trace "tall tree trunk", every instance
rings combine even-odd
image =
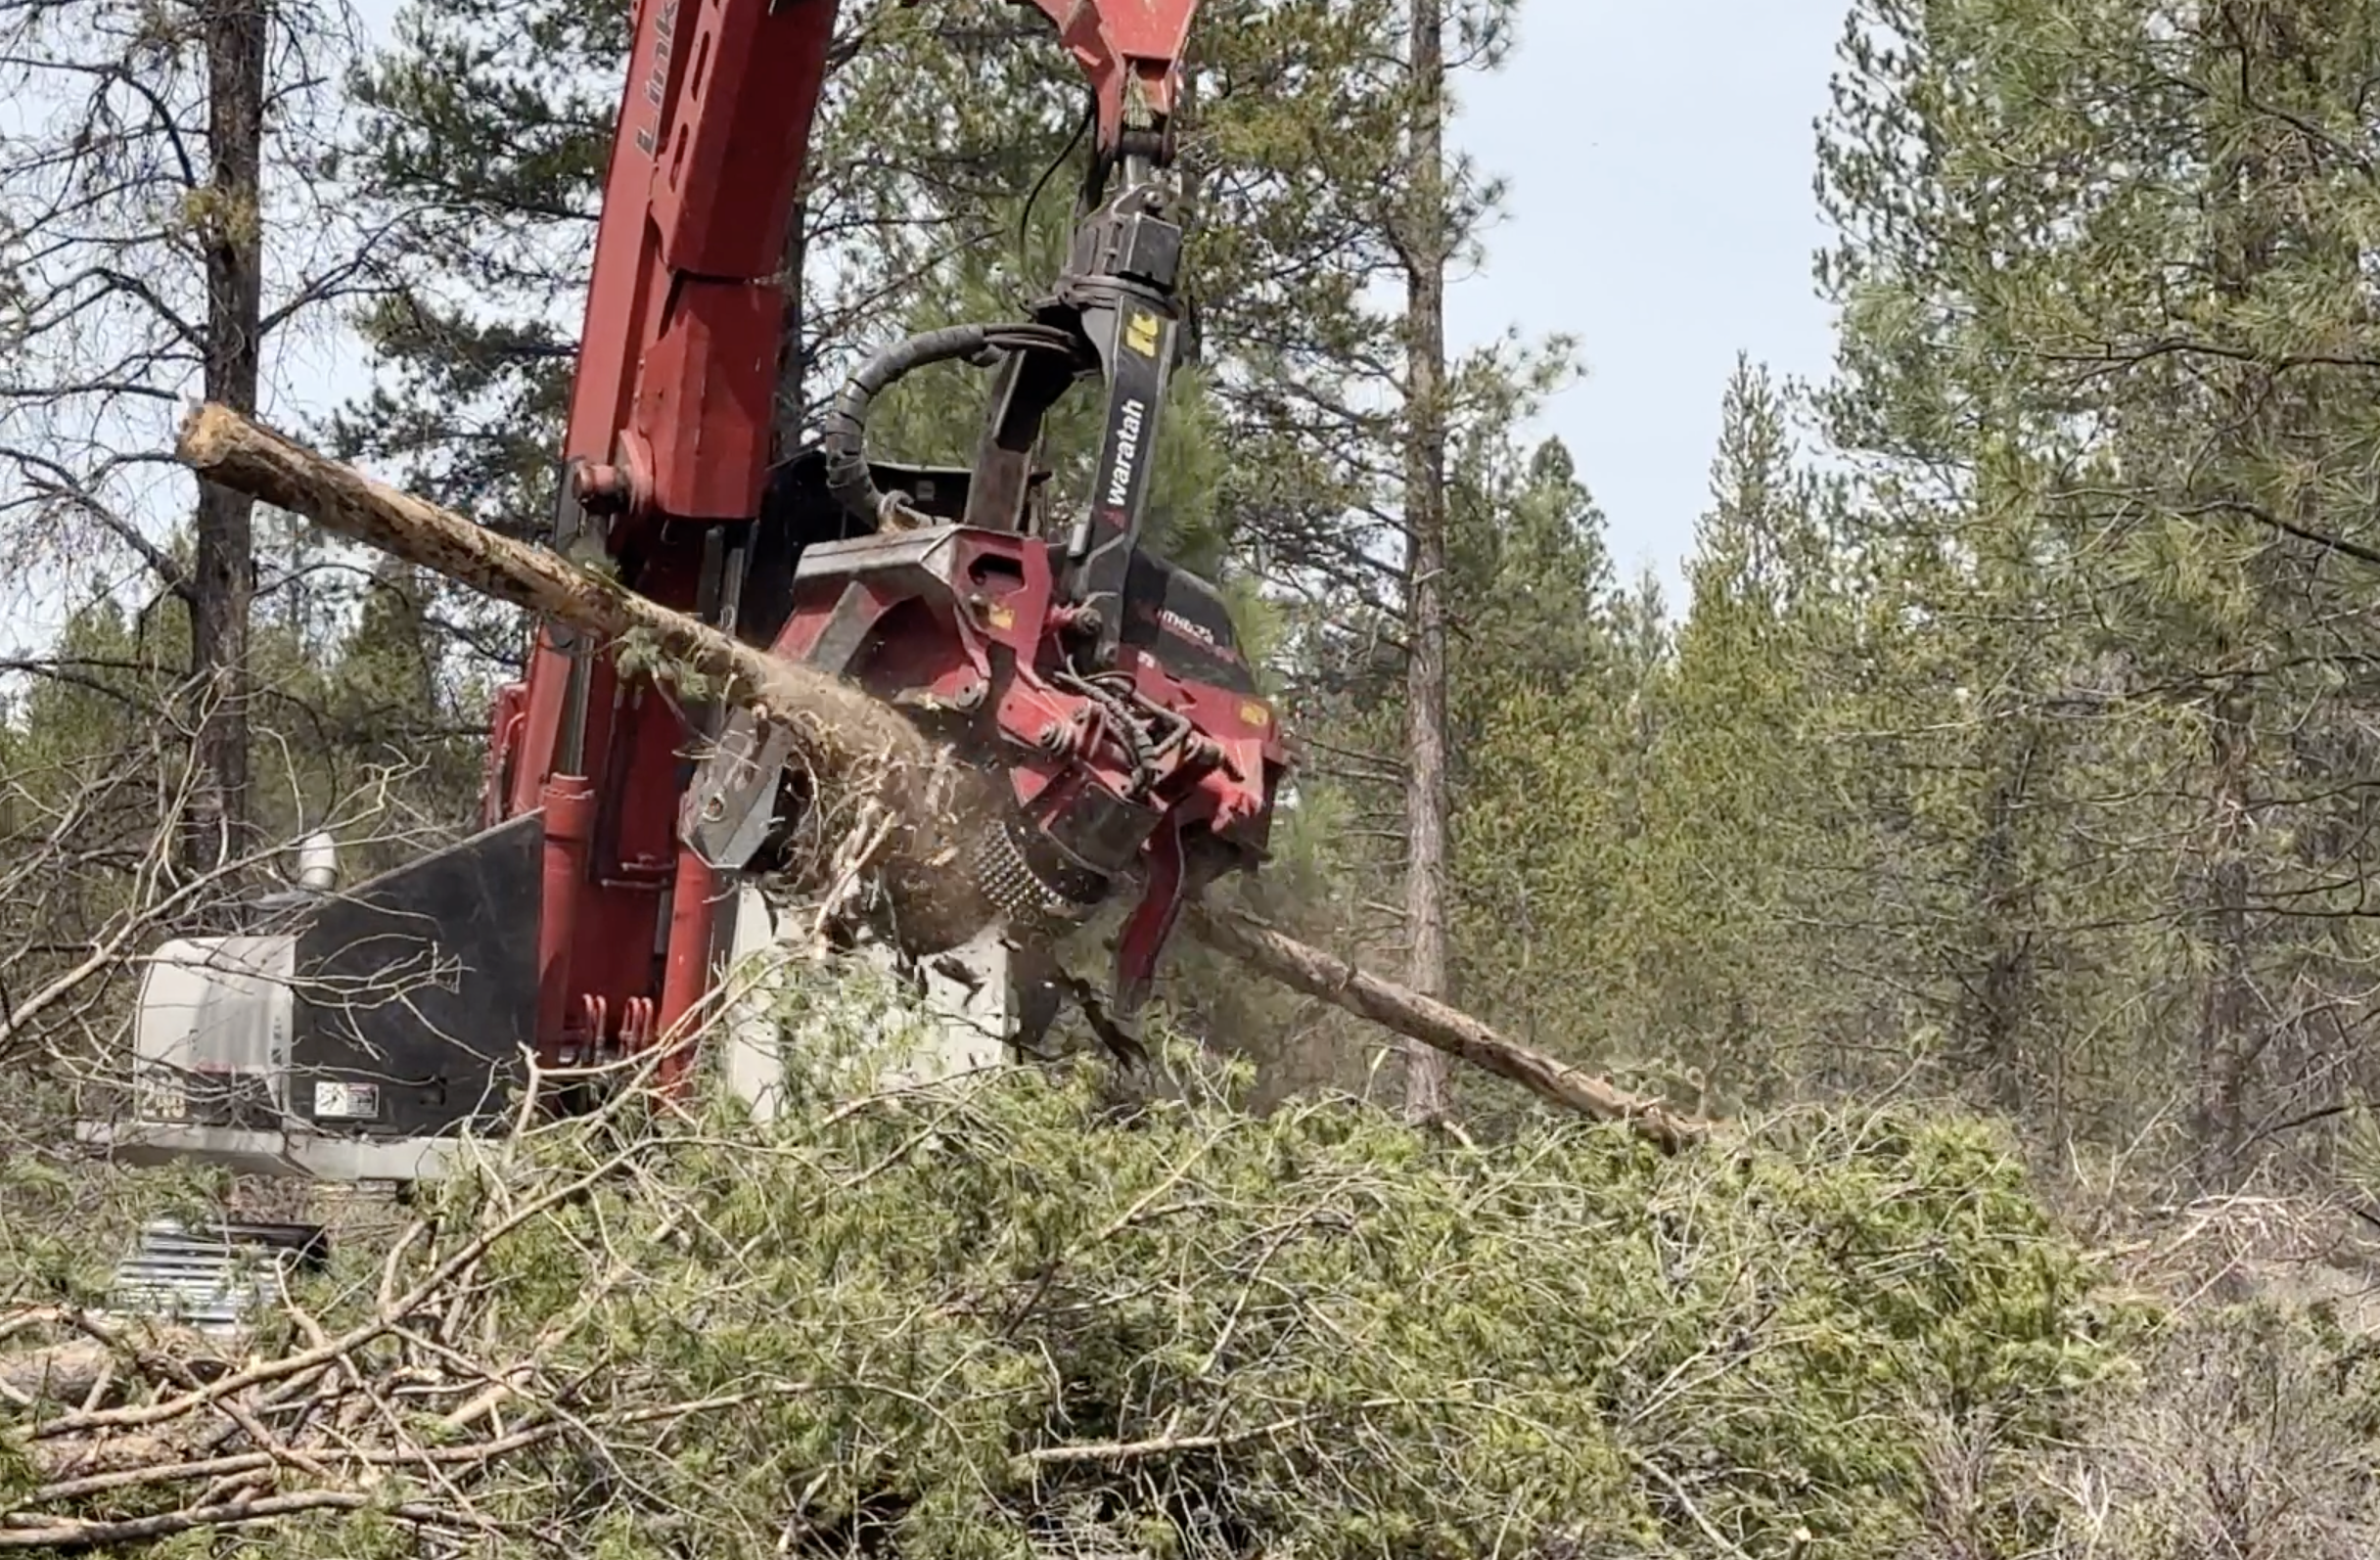
[[[1182,315],[1178,351],[1180,367],[1205,365],[1205,314],[1194,271],[1182,293]],[[1188,231],[1195,234],[1203,215],[1200,203],[1204,192],[1204,180],[1196,157],[1184,156],[1176,161],[1175,173],[1178,184],[1178,209]],[[1176,95],[1174,117],[1179,124],[1197,124],[1201,59],[1195,34],[1187,45],[1180,85]]]
[[[1992,750],[1987,760],[1995,770],[1984,803],[1983,826],[1973,851],[1975,941],[1960,976],[1968,993],[1959,1013],[1953,1041],[1954,1063],[1964,1081],[1981,1089],[1991,1107],[2018,1116],[2027,1107],[2024,1036],[2034,1015],[2034,942],[2038,920],[2022,855],[2021,829],[2031,804],[2038,739],[2025,715],[2002,712],[1993,717]],[[2013,750],[1998,739],[2014,736]]]
[[[1446,607],[1446,414],[1444,385],[1444,280],[1448,216],[1443,174],[1444,64],[1442,51],[1443,0],[1410,0],[1409,76],[1413,99],[1408,144],[1415,199],[1405,241],[1408,273],[1405,484],[1404,513],[1408,533],[1408,741],[1406,915],[1410,945],[1407,985],[1422,994],[1442,1000],[1448,993],[1449,962]],[[1407,1049],[1406,1111],[1413,1120],[1437,1120],[1448,1106],[1448,1069],[1442,1054],[1415,1046]]]
[[[208,312],[203,370],[206,398],[252,414],[258,407],[262,324],[261,171],[267,37],[271,0],[203,0],[201,16],[208,75],[208,151],[212,176],[202,215]],[[251,611],[253,594],[252,499],[243,492],[202,482],[196,520],[192,623],[193,684],[199,704],[196,741],[200,790],[186,836],[186,858],[201,871],[247,849],[250,824],[250,741],[246,707]]]
[[[2195,1069],[2194,1127],[2197,1178],[2205,1190],[2228,1189],[2237,1174],[2244,1140],[2253,1054],[2250,1031],[2256,1004],[2250,961],[2248,901],[2252,871],[2248,856],[2253,745],[2248,697],[2234,687],[2217,695],[2210,712],[2211,733],[2207,909],[2213,963],[2205,987]]]
[[[2193,1066],[2193,1170],[2203,1191],[2229,1191],[2241,1173],[2261,1040],[2250,902],[2259,886],[2254,856],[2258,683],[2255,649],[2230,628],[2220,628],[2208,647],[2206,812],[2198,920],[2209,942]],[[2277,246],[2299,198],[2285,137],[2259,114],[2252,117],[2253,132],[2222,138],[2208,191],[2215,288],[2227,309],[2247,310],[2275,260]],[[2220,451],[2230,482],[2255,483],[2258,466],[2286,445],[2291,408],[2265,363],[2243,364],[2225,390]],[[2214,69],[2238,80],[2243,107],[2257,98],[2260,76],[2285,82],[2299,69],[2298,39],[2271,8],[2223,6],[2209,15]],[[2243,564],[2250,599],[2269,602],[2272,582],[2270,547],[2262,544]]]

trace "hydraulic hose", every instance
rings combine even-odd
[[[987,367],[1001,351],[1044,350],[1077,359],[1082,345],[1062,329],[1021,322],[1005,325],[963,325],[925,332],[897,342],[866,360],[850,375],[823,424],[821,439],[827,490],[849,512],[873,528],[919,522],[905,493],[881,491],[875,483],[865,446],[866,420],[875,398],[910,373],[936,363],[960,359]]]

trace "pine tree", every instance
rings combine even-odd
[[[1452,956],[1448,873],[1450,794],[1447,743],[1447,419],[1444,404],[1446,274],[1450,203],[1445,188],[1445,18],[1442,0],[1412,0],[1406,60],[1411,100],[1407,154],[1413,185],[1412,209],[1399,234],[1406,269],[1403,458],[1404,622],[1407,660],[1405,907],[1408,985],[1426,996],[1446,996]],[[1450,1066],[1442,1054],[1415,1045],[1407,1060],[1406,1110],[1414,1120],[1436,1121],[1447,1113]]]
[[[369,460],[406,487],[513,535],[532,534],[548,518],[602,182],[628,57],[629,3],[570,6],[535,0],[409,0],[395,12],[391,40],[354,72],[353,158],[366,206],[400,237],[403,265],[356,321],[379,370],[372,392],[329,421],[327,442],[342,458]]]
[[[1591,1041],[1607,1030],[1610,1013],[1579,976],[1606,948],[1623,835],[1619,820],[1631,799],[1635,754],[1626,720],[1635,687],[1620,639],[1624,606],[1604,539],[1605,521],[1559,440],[1524,451],[1503,440],[1467,451],[1450,492],[1450,598],[1462,605],[1449,684],[1454,972],[1466,1003],[1533,1042],[1585,1061]]]
[[[1789,406],[1764,370],[1740,359],[1723,394],[1720,436],[1712,466],[1711,506],[1701,519],[1688,571],[1692,599],[1669,663],[1643,692],[1653,711],[1618,945],[1633,958],[1635,1009],[1624,1031],[1699,1066],[1709,1082],[1738,1091],[1773,1092],[1801,1070],[1837,1017],[1826,993],[1832,978],[1811,922],[1841,891],[1845,845],[1828,790],[1836,769],[1818,728],[1846,609],[1819,488],[1802,464],[1788,431]]]
[[[2359,253],[2375,202],[2355,148],[2375,37],[2363,8],[2318,0],[2257,0],[2197,9],[2139,3],[2060,15],[2018,0],[1919,7],[1882,0],[1856,8],[1823,155],[1825,196],[1847,237],[1821,272],[1847,309],[1844,384],[1832,409],[1842,441],[1873,459],[1867,551],[1897,560],[1900,610],[1944,637],[1939,664],[1959,668],[1972,716],[1904,727],[1912,772],[1939,777],[1911,802],[1939,835],[1907,879],[1961,886],[1942,906],[1952,969],[1925,975],[1979,1065],[2032,1076],[2077,1128],[2118,1130],[2183,1103],[2202,1183],[2235,1181],[2281,1129],[2361,1085],[2361,1065],[2331,1017],[2366,989],[2371,955],[2357,899],[2373,842],[2353,805],[2370,757],[2351,739],[2370,702],[2363,616],[2334,541],[2367,544],[2371,480],[2357,405],[2372,350]]]

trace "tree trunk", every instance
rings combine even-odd
[[[176,456],[206,479],[311,520],[334,532],[560,623],[611,641],[641,634],[662,661],[657,675],[695,673],[730,684],[723,697],[765,704],[792,719],[804,712],[815,716],[804,736],[805,756],[827,766],[826,783],[840,783],[878,760],[915,767],[933,767],[936,757],[923,735],[900,714],[827,673],[777,658],[563,559],[365,477],[263,427],[237,410],[209,403],[191,414],[178,440]]]
[[[1674,1152],[1707,1136],[1709,1125],[1675,1109],[1666,1101],[1625,1093],[1604,1079],[1564,1064],[1551,1055],[1501,1036],[1480,1021],[1438,1000],[1398,986],[1287,936],[1251,917],[1213,905],[1192,905],[1182,923],[1200,940],[1286,986],[1377,1024],[1442,1058],[1456,1058],[1521,1085],[1547,1102],[1596,1119],[1627,1122],[1637,1134],[1666,1152]]]
[[[2207,796],[2198,922],[2209,941],[2193,1068],[2194,1172],[2203,1191],[2231,1191],[2243,1169],[2252,1085],[2261,1049],[2250,906],[2258,876],[2254,857],[2258,656],[2232,630],[2219,628],[2207,648]],[[2252,132],[2229,137],[2224,154],[2214,161],[2207,200],[2215,290],[2226,309],[2250,310],[2274,263],[2293,203],[2302,199],[2287,131],[2259,115]],[[2252,361],[2226,387],[2213,456],[2221,469],[2250,472],[2291,445],[2291,407],[2273,370]],[[2304,65],[2293,29],[2269,7],[2223,8],[2212,17],[2207,36],[2216,69],[2238,77],[2244,105],[2268,89],[2256,78],[2292,79]],[[2271,545],[2267,537],[2242,563],[2250,600],[2272,602]]]
[[[1408,274],[1405,488],[1408,574],[1406,918],[1409,941],[1408,985],[1418,993],[1441,1000],[1448,993],[1449,963],[1446,608],[1446,412],[1444,402],[1444,293],[1446,203],[1443,179],[1443,111],[1442,0],[1411,0],[1409,73],[1414,98],[1408,147],[1415,197],[1405,243]],[[1432,1050],[1408,1047],[1405,1106],[1410,1119],[1430,1122],[1443,1117],[1448,1107],[1448,1072],[1443,1056]]]
[[[2037,740],[2026,716],[2002,714],[1994,719],[1993,748],[1986,759],[1994,772],[1984,802],[1983,827],[1973,857],[1975,942],[1960,980],[1968,988],[1953,1040],[1954,1063],[1966,1083],[1979,1087],[1993,1109],[2019,1116],[2028,1108],[2024,1038],[2034,1016],[2034,942],[2038,919],[2024,862],[2020,832],[2031,805]],[[2004,734],[2016,738],[2012,749],[1996,740]]]
[[[206,277],[207,322],[202,376],[207,399],[252,415],[258,403],[262,325],[261,172],[269,0],[204,0],[203,32],[208,78],[208,149],[211,176],[201,218]],[[185,834],[185,858],[191,870],[206,870],[248,849],[250,767],[247,693],[249,629],[253,592],[252,497],[202,480],[195,525],[195,566],[192,586],[192,679],[196,700],[198,792]]]
[[[2248,898],[2252,872],[2247,853],[2251,805],[2252,743],[2247,695],[2235,688],[2216,695],[2210,714],[2211,733],[2207,909],[2213,963],[2205,987],[2196,1058],[2193,1123],[2199,1185],[2207,1191],[2228,1190],[2235,1180],[2245,1136],[2252,1056],[2250,1030],[2256,1005],[2250,962]]]
[[[877,860],[906,932],[932,922],[935,935],[966,937],[987,914],[946,864],[949,842],[977,824],[975,794],[905,717],[858,689],[811,666],[780,659],[537,549],[377,482],[219,406],[203,406],[186,423],[176,454],[197,471],[447,578],[607,641],[639,634],[661,653],[655,674],[684,681],[691,672],[727,686],[705,696],[739,702],[786,730],[818,794],[846,813],[879,801],[896,826]],[[1193,905],[1184,924],[1216,948],[1292,988],[1510,1079],[1562,1109],[1628,1123],[1639,1135],[1670,1151],[1703,1137],[1707,1125],[1505,1038],[1440,1000],[1396,986],[1226,908]]]
[[[1194,278],[1181,292],[1181,324],[1178,339],[1179,363],[1184,368],[1204,367],[1206,360],[1205,313]],[[1203,216],[1201,206],[1205,182],[1196,155],[1178,157],[1174,170],[1178,186],[1178,207],[1188,233],[1195,235]],[[1187,45],[1174,110],[1175,122],[1192,125],[1198,122],[1201,61],[1196,34]]]
[[[781,277],[785,307],[780,333],[772,426],[772,460],[784,461],[800,448],[806,408],[806,363],[804,351],[805,300],[804,277],[808,214],[806,199],[796,203],[790,214],[783,252]]]

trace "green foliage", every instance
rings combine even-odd
[[[1177,1098],[1119,1113],[1099,1073],[1018,1070],[939,1085],[845,1092],[873,1074],[872,1004],[847,986],[798,985],[784,1000],[795,1074],[786,1111],[766,1124],[709,1096],[690,1116],[541,1127],[434,1192],[431,1234],[397,1260],[399,1286],[425,1275],[476,1233],[502,1232],[476,1269],[469,1347],[490,1362],[538,1350],[511,1424],[565,1406],[585,1439],[523,1450],[472,1491],[477,1510],[535,1532],[561,1524],[644,1554],[663,1532],[720,1556],[881,1538],[900,1553],[1018,1556],[1036,1544],[1101,1541],[1181,1556],[1280,1548],[1314,1554],[1448,1556],[1567,1542],[1589,1552],[1885,1554],[1921,1530],[1931,1491],[1912,1427],[1932,1416],[1991,1427],[2013,1453],[2067,1434],[2068,1409],[2115,1368],[2087,1264],[2032,1199],[2018,1166],[1991,1134],[1955,1122],[1848,1116],[1784,1123],[1773,1138],[1668,1162],[1616,1128],[1548,1124],[1490,1150],[1448,1150],[1373,1109],[1328,1099],[1253,1117],[1188,1053],[1170,1056]],[[378,1259],[359,1253],[307,1303],[333,1334],[378,1304]],[[303,1528],[255,1539],[269,1555],[323,1541]],[[1988,1510],[2015,1536],[2012,1491],[1991,1491]],[[448,1498],[403,1472],[389,1498]]]
[[[378,293],[357,322],[382,371],[374,391],[332,423],[331,446],[343,456],[386,462],[404,486],[518,535],[549,514],[580,298],[628,45],[629,4],[560,6],[533,0],[443,1],[398,8],[392,44],[356,71],[350,86],[362,136],[353,166],[364,197],[402,229],[396,287]]]
[[[1848,537],[1872,594],[1834,729],[1858,733],[1865,762],[1853,795],[1876,824],[1853,854],[1862,887],[1843,943],[1887,977],[1870,998],[1880,1009],[1914,1002],[1945,1038],[1937,1059],[1961,1085],[2064,1133],[2129,1135],[2160,1115],[2182,1122],[2200,1174],[2222,1182],[2264,1151],[2260,1124],[2310,1117],[2370,1087],[2325,1014],[2363,1001],[2372,956],[2359,905],[2373,842],[2360,796],[2370,771],[2365,584],[2284,526],[2365,545],[2373,479],[2360,388],[2371,331],[2359,257],[2378,207],[2355,149],[2375,38],[2363,8],[2310,0],[2208,9],[2143,3],[2057,9],[2027,0],[1861,0],[1846,26],[1835,103],[1821,135],[1821,202],[1843,238],[1821,260],[1820,280],[1846,310],[1838,379],[1824,399],[1830,431],[1863,477]]]
[[[1630,720],[1636,686],[1616,636],[1622,602],[1603,539],[1604,518],[1577,475],[1568,451],[1555,440],[1526,454],[1495,442],[1477,445],[1451,510],[1457,654],[1450,680],[1459,992],[1485,1015],[1535,1042],[1574,1047],[1601,1031],[1606,1017],[1577,978],[1586,960],[1605,957],[1634,780]]]
[[[1723,398],[1720,440],[1688,572],[1693,600],[1660,677],[1649,686],[1640,828],[1624,913],[1640,1009],[1626,1024],[1648,1049],[1702,1068],[1713,1085],[1762,1097],[1817,1073],[1796,1045],[1804,1036],[1825,1045],[1828,970],[1813,966],[1809,917],[1841,889],[1835,763],[1823,731],[1849,609],[1818,491],[1790,438],[1788,402],[1763,370],[1740,361]]]

